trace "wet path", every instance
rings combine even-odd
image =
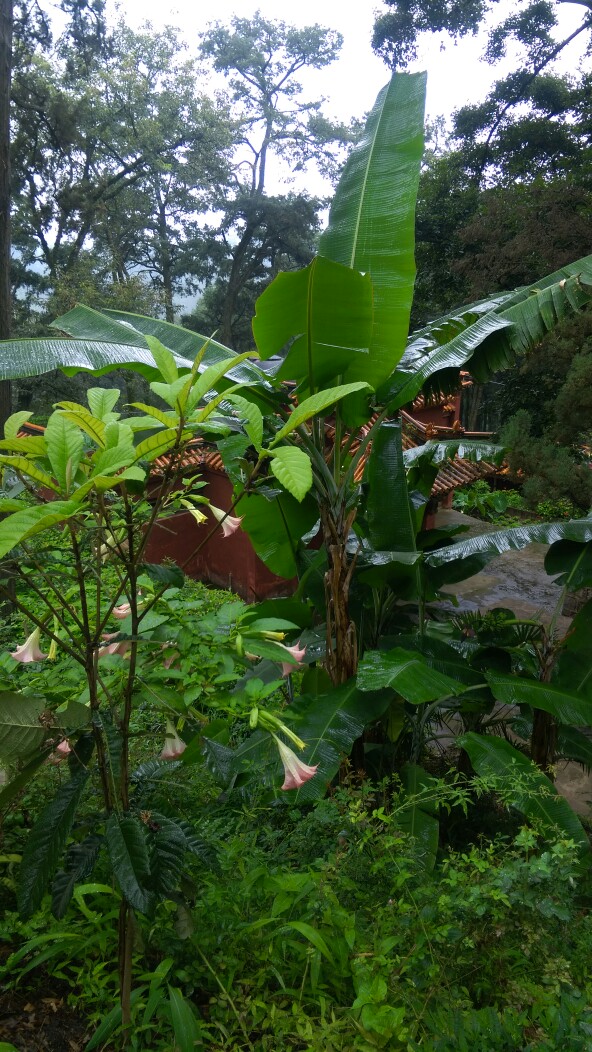
[[[538,618],[548,624],[552,619],[562,592],[543,568],[547,545],[533,544],[520,551],[506,552],[490,562],[483,571],[460,583],[445,587],[443,591],[456,596],[461,610],[485,610],[501,606],[511,608],[517,616],[525,619]],[[576,811],[592,820],[592,776],[576,764],[563,762],[558,767],[556,786]],[[469,526],[469,531],[461,536],[471,536],[494,530],[493,526],[467,515],[451,510],[441,510],[437,517],[436,525],[440,527],[464,524]],[[561,637],[569,629],[570,619],[559,615],[556,622],[557,632]]]

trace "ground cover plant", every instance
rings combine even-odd
[[[258,1048],[282,1035],[296,1047],[447,1047],[431,986],[443,967],[438,945],[459,942],[459,971],[450,984],[454,1030],[467,1044],[496,1021],[500,1049],[518,1039],[553,1040],[558,1026],[579,1040],[590,1020],[576,939],[572,985],[584,1000],[566,998],[557,1020],[539,992],[543,972],[519,974],[518,990],[496,999],[473,924],[480,911],[497,924],[518,899],[524,909],[519,938],[535,940],[526,918],[547,909],[549,925],[568,919],[547,891],[559,859],[583,905],[590,847],[583,825],[552,786],[553,763],[559,754],[589,763],[589,743],[577,728],[590,723],[589,603],[564,640],[502,612],[490,622],[443,623],[431,609],[442,585],[468,577],[498,553],[538,540],[551,545],[547,564],[565,589],[591,584],[591,519],[529,525],[465,540],[421,527],[438,462],[455,453],[490,457],[499,453],[488,444],[430,443],[404,456],[397,412],[422,389],[453,386],[462,365],[483,377],[538,341],[543,332],[588,302],[589,257],[529,287],[464,308],[407,338],[413,283],[413,212],[422,147],[424,78],[396,76],[380,94],[362,140],[343,173],[319,256],[304,270],[280,275],[259,298],[253,329],[260,356],[277,359],[271,374],[215,341],[145,316],[77,307],[55,324],[71,338],[5,344],[4,374],[54,367],[100,371],[124,365],[144,375],[161,404],[118,405],[118,392],[96,386],[88,390],[88,404],[60,401],[41,435],[22,435],[27,413],[11,417],[0,445],[7,492],[0,506],[0,554],[8,594],[32,631],[1,664],[0,754],[12,770],[0,804],[16,800],[35,776],[47,785],[47,759],[60,760],[57,793],[37,815],[13,878],[23,925],[9,970],[43,966],[77,986],[70,959],[77,942],[89,967],[98,1026],[86,1047],[156,1047],[164,1024],[177,1047]],[[145,563],[149,527],[182,507],[223,534],[243,527],[272,571],[299,580],[295,598],[248,606],[231,596],[212,612],[183,591],[183,567]],[[499,856],[486,846],[463,859],[442,854],[442,814],[462,814],[486,785],[504,805],[528,816],[542,842],[525,835]],[[184,452],[196,438],[217,446],[235,488],[231,508],[213,508],[198,480],[184,480]],[[336,812],[312,806],[333,789],[350,768],[397,776],[382,808],[352,800]],[[478,774],[470,789],[454,775],[435,783],[427,769],[432,728],[456,715],[462,775]],[[307,823],[332,829],[333,847],[300,867],[296,849]],[[291,867],[269,868],[288,807],[296,810]],[[61,924],[39,935],[33,926],[50,880],[52,909],[59,923],[76,909],[76,928]],[[469,885],[473,870],[489,873],[467,916],[447,887]],[[236,967],[250,945],[257,946],[260,970],[245,989]],[[250,809],[265,832],[265,846],[232,816]],[[160,760],[143,753],[158,721],[164,734]],[[367,899],[358,905],[349,865],[360,866]],[[544,1024],[523,1011],[529,981]],[[523,717],[521,745],[503,709]],[[155,483],[149,465],[165,454],[168,467]],[[531,882],[544,887],[534,906],[522,889]],[[516,957],[512,924],[500,956]],[[437,892],[446,924],[428,911]],[[60,678],[44,671],[58,653]],[[117,942],[118,981],[108,966]],[[104,1016],[117,984],[121,1003]],[[181,786],[196,804],[185,814]],[[556,1001],[564,990],[553,971]],[[405,864],[399,886],[391,870]]]

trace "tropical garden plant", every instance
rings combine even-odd
[[[129,727],[144,660],[176,660],[166,612],[159,612],[180,580],[178,568],[145,566],[146,539],[155,520],[183,505],[199,520],[208,513],[207,495],[183,482],[183,454],[196,437],[217,445],[235,489],[233,507],[212,515],[247,531],[258,554],[277,575],[299,578],[295,599],[228,614],[226,646],[247,670],[227,703],[231,716],[247,715],[252,733],[234,747],[201,730],[188,746],[171,722],[166,755],[208,764],[227,790],[243,791],[254,778],[274,789],[283,760],[284,786],[298,804],[321,797],[356,740],[360,767],[366,762],[363,730],[379,720],[391,745],[406,735],[410,743],[402,776],[408,796],[417,801],[426,728],[443,714],[513,704],[536,714],[533,750],[539,769],[510,742],[468,728],[459,741],[478,772],[512,775],[513,803],[549,832],[559,825],[585,853],[588,847],[582,827],[545,775],[555,756],[556,725],[589,724],[591,664],[582,642],[588,611],[559,651],[554,641],[537,666],[520,658],[500,669],[485,648],[459,638],[429,617],[440,586],[468,577],[497,554],[538,540],[552,545],[550,559],[570,587],[589,582],[592,520],[537,524],[463,540],[422,529],[424,511],[439,461],[454,454],[492,457],[497,451],[487,444],[432,443],[404,455],[398,411],[423,390],[451,390],[465,367],[481,381],[537,342],[548,329],[588,302],[592,257],[584,258],[530,287],[467,306],[407,337],[414,278],[413,245],[414,205],[421,158],[425,76],[395,76],[378,97],[363,138],[344,169],[318,256],[304,270],[279,275],[259,299],[252,328],[259,355],[273,361],[265,371],[218,343],[165,322],[127,313],[77,307],[54,324],[67,338],[4,343],[3,376],[30,375],[56,367],[100,373],[123,365],[146,376],[162,407],[136,403],[125,418],[116,413],[112,392],[92,388],[88,407],[62,401],[50,418],[43,436],[22,436],[23,414],[8,421],[1,458],[6,478],[23,488],[0,504],[0,559],[37,597],[34,605],[15,600],[34,627],[16,661],[41,661],[41,633],[83,670],[85,689],[48,711],[44,698],[6,692],[0,699],[4,762],[22,765],[0,799],[15,795],[51,753],[68,743],[71,777],[38,821],[23,859],[19,898],[24,913],[34,909],[62,854],[94,752],[102,788],[102,808],[87,845],[72,844],[58,881],[65,905],[77,880],[85,879],[100,844],[105,843],[122,893],[120,959],[124,1025],[130,1020],[132,910],[150,911],[156,896],[174,897],[185,851],[191,851],[193,834],[173,821],[147,820],[135,812],[130,794]],[[307,665],[300,693],[280,716],[265,704],[279,680],[276,664]],[[409,830],[433,846],[437,830],[434,815],[419,803],[410,810]],[[55,572],[31,545],[59,527],[61,542],[51,548]],[[169,468],[155,489],[150,483],[150,463],[166,453]],[[283,740],[308,747],[304,764]],[[116,576],[105,588],[105,558]],[[171,720],[178,710],[163,705]]]

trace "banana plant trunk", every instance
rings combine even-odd
[[[346,514],[341,507],[337,512],[321,505],[321,518],[323,537],[328,559],[328,568],[325,575],[326,629],[326,668],[335,687],[346,682],[357,674],[358,658],[356,627],[349,613],[349,590],[356,559],[347,552],[347,540],[355,515],[355,510]]]

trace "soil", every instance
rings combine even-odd
[[[68,988],[51,978],[51,988],[47,982],[35,989],[7,991],[0,995],[0,1042],[7,1042],[20,1052],[82,1052],[90,1037],[87,1024],[81,1015],[67,1005]]]

